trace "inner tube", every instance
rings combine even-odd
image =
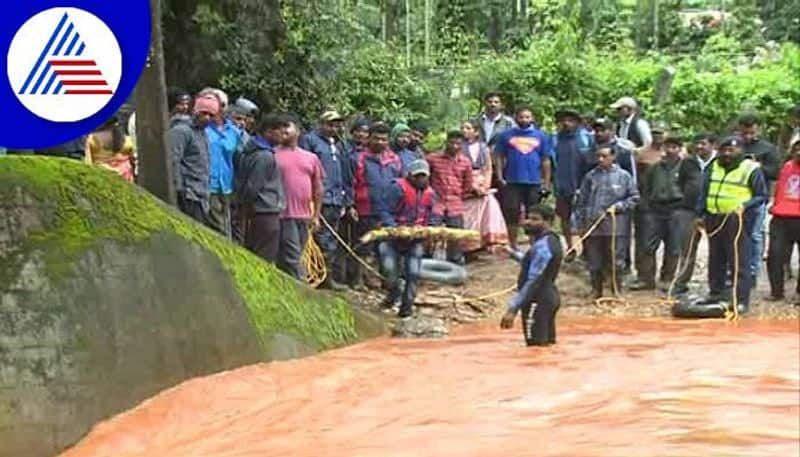
[[[710,303],[707,299],[699,298],[695,298],[694,300],[682,301],[674,305],[671,309],[671,313],[673,317],[680,318],[698,319],[703,318],[724,318],[729,305],[725,302],[714,301]]]
[[[426,258],[422,260],[420,277],[425,280],[433,281],[453,285],[461,285],[465,283],[467,279],[467,272],[465,267],[446,261]]]

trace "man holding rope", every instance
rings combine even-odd
[[[610,270],[612,281],[612,289],[616,295],[620,289],[620,276],[625,264],[626,251],[630,234],[630,214],[640,198],[638,190],[631,175],[616,164],[615,150],[611,148],[600,148],[596,154],[598,166],[588,173],[582,182],[576,205],[576,225],[584,231],[591,231],[584,243],[587,254],[588,267],[591,275],[591,282],[595,299],[603,296],[604,272]]]
[[[743,157],[743,141],[738,137],[733,136],[727,138],[720,143],[718,156],[712,162],[706,171],[699,214],[703,215],[703,220],[709,239],[708,279],[709,283],[709,295],[705,303],[719,302],[727,297],[725,286],[728,271],[732,271],[734,288],[733,302],[736,306],[734,312],[745,313],[749,310],[749,302],[753,279],[750,269],[753,248],[752,243],[753,224],[757,222],[757,211],[769,198],[764,174],[757,162]]]

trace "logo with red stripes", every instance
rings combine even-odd
[[[14,92],[22,104],[35,115],[54,122],[76,122],[92,116],[108,104],[118,87],[121,77],[122,61],[120,47],[112,31],[103,21],[93,14],[79,8],[53,8],[41,12],[28,19],[16,33],[9,48],[7,59],[7,72]]]

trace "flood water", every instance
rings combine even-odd
[[[306,359],[252,366],[184,383],[95,428],[90,435],[66,456],[432,456],[528,456],[611,457],[636,456],[800,456],[800,322],[745,320],[734,324],[718,321],[560,319],[559,345],[548,348],[524,348],[518,329],[504,333],[492,326],[470,327],[445,340],[375,340]]]

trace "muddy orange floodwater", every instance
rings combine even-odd
[[[667,321],[560,319],[559,345],[547,348],[524,348],[518,331],[502,332],[490,326],[465,328],[446,340],[406,340],[380,339],[301,360],[258,365],[190,381],[157,396],[134,409],[98,426],[66,456],[81,456],[515,456],[623,457],[632,456],[764,456],[791,457],[800,455],[800,321],[745,321],[735,324],[716,321]]]

